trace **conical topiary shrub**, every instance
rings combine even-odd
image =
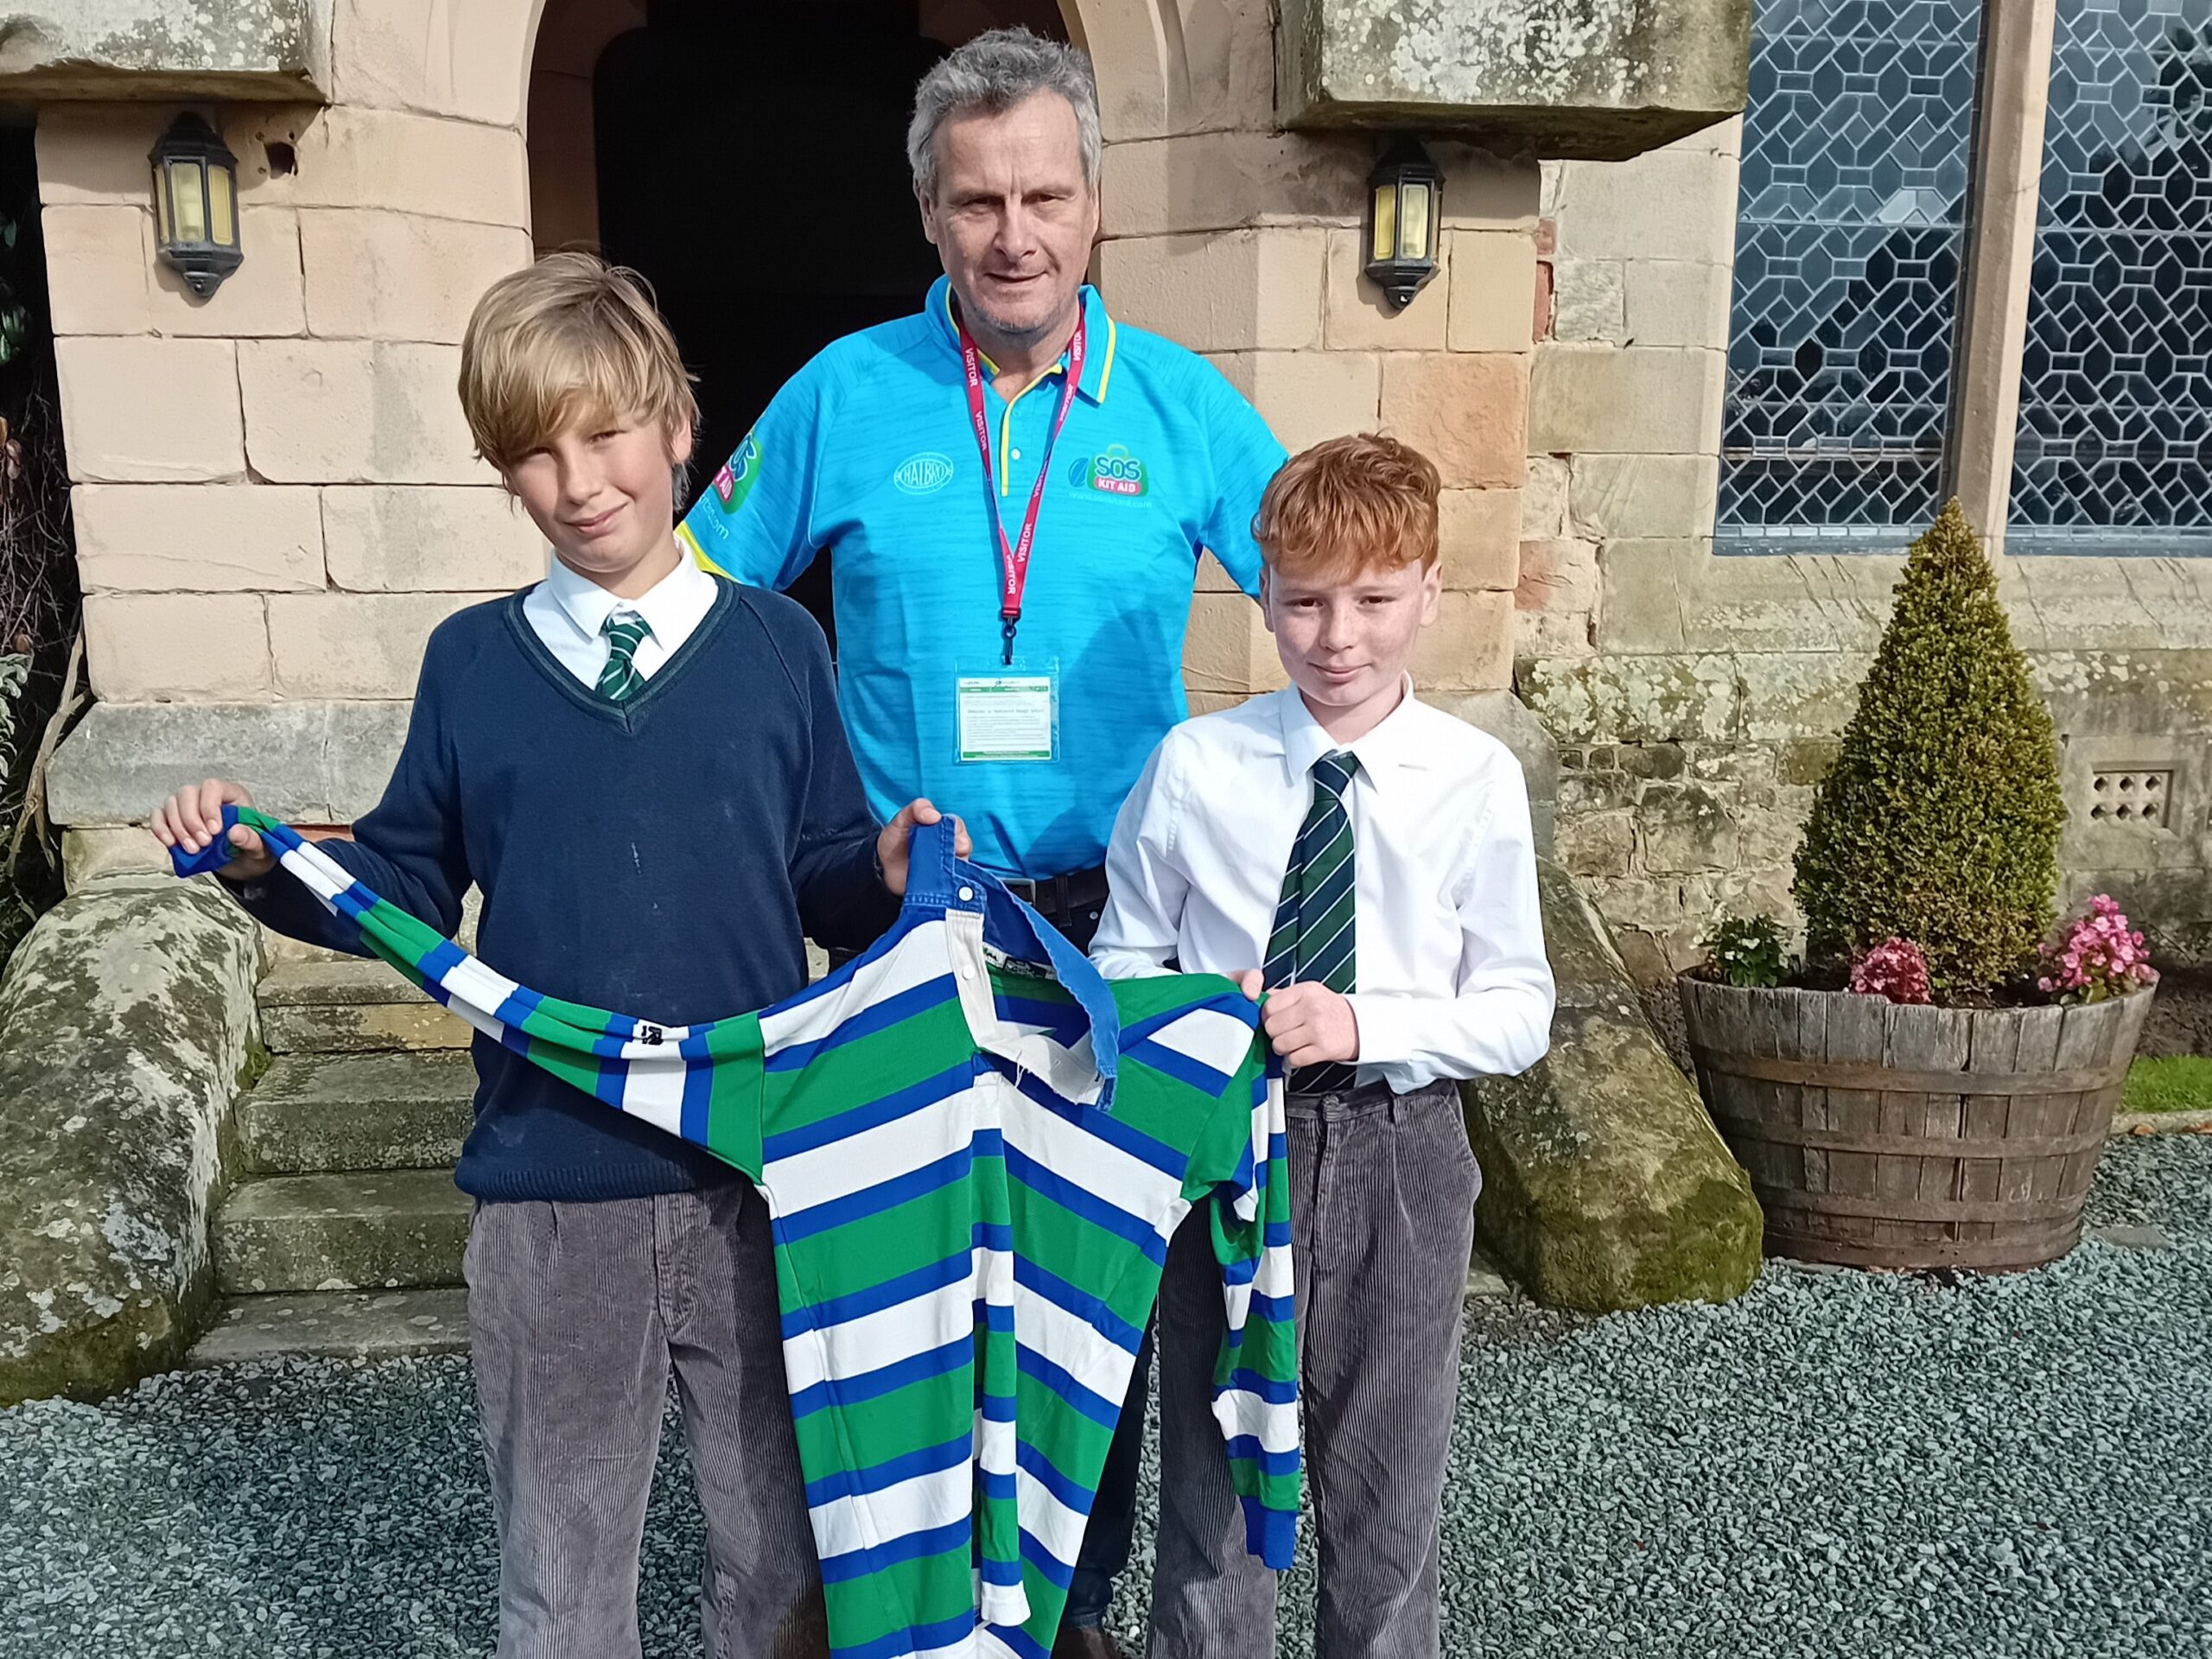
[[[1887,626],[1833,766],[1820,786],[1796,861],[1795,893],[1807,922],[1808,961],[1831,963],[1895,936],[1919,944],[1938,994],[1989,988],[2025,964],[2051,922],[2063,813],[2051,720],[2012,641],[1990,564],[1955,500],[1912,548]]]

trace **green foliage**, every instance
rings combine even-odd
[[[1796,861],[1795,894],[1807,921],[1808,960],[1834,963],[1894,935],[1919,944],[1937,992],[1986,990],[2024,968],[2052,920],[2059,834],[2064,818],[2052,723],[2012,640],[1989,563],[1955,500],[1913,547],[1888,623],[1835,760],[1820,786]]]
[[[1723,916],[1702,942],[1708,971],[1719,982],[1739,988],[1771,988],[1779,984],[1789,966],[1785,937],[1778,923],[1769,915],[1760,914],[1746,918]]]
[[[2134,1114],[2212,1109],[2212,1058],[2186,1056],[2157,1058],[2137,1058],[2130,1067],[2123,1084],[2121,1109]]]

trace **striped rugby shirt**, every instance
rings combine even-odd
[[[901,919],[868,953],[798,996],[757,1014],[677,1027],[539,996],[360,885],[287,827],[250,810],[225,810],[265,836],[285,869],[361,929],[361,943],[474,1027],[605,1103],[702,1146],[753,1179],[772,1209],[786,1370],[836,1659],[1046,1659],[1173,1232],[1192,1207],[1205,1203],[1228,1313],[1214,1401],[1253,1553],[1279,1571],[1291,1565],[1299,1488],[1294,1300],[1282,1096],[1250,1001],[1217,976],[1160,976],[1106,984],[1076,949],[982,868],[953,859],[948,826],[918,830]],[[218,867],[222,839],[195,858],[173,855],[181,874]]]

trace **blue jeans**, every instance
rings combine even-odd
[[[1128,1395],[1098,1485],[1062,1616],[1062,1628],[1102,1626],[1107,1614],[1118,1576],[1127,1567],[1131,1552],[1146,1413],[1153,1365],[1154,1329],[1149,1322],[1137,1354]]]

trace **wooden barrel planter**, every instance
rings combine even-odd
[[[2084,1007],[1959,1010],[1897,1005],[1877,996],[1821,991],[1740,988],[1687,977],[1679,982],[1702,1095],[1721,1135],[1749,1174],[1765,1215],[1767,1253],[1818,1262],[1898,1268],[2020,1269],[2057,1259],[2078,1242],[2082,1209],[2151,999],[2146,993]]]

